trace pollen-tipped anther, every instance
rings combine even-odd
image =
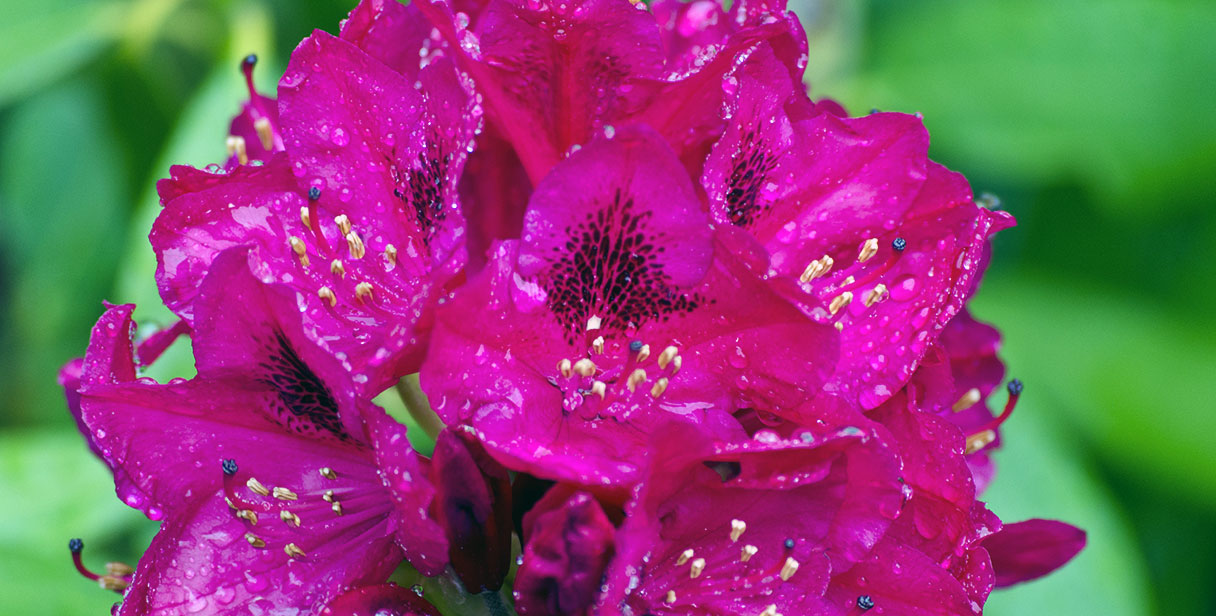
[[[327,479],[333,480],[337,479],[337,474],[332,468],[328,467],[323,467],[317,472],[323,477]]]
[[[965,454],[971,454],[980,451],[997,439],[995,430],[987,429],[971,435],[966,440],[966,445]]]
[[[875,238],[870,238],[865,241],[861,247],[857,261],[860,263],[864,263],[871,259],[878,251],[878,240]]]
[[[668,386],[669,381],[666,377],[662,377],[655,382],[650,391],[651,396],[655,398],[659,397],[664,393]]]
[[[335,501],[331,505],[331,509],[335,514],[340,516],[343,515],[343,510],[342,506],[340,502]]]
[[[239,136],[229,136],[226,141],[226,145],[229,156],[235,155],[239,164],[243,165],[248,164],[248,160],[247,146],[244,138]]]
[[[707,563],[704,558],[695,558],[690,565],[690,573],[689,571],[690,578],[694,579],[700,576],[703,572]]]
[[[352,226],[348,216],[344,214],[340,214],[334,218],[335,225],[337,225],[341,235],[345,236],[350,233]]]
[[[637,352],[637,361],[642,362],[649,358],[650,354],[650,348],[648,344],[642,344]]]
[[[594,381],[592,385],[590,390],[592,394],[598,396],[601,400],[605,398],[606,392],[606,384],[602,381]]]
[[[351,232],[345,235],[347,241],[349,253],[352,258],[357,260],[363,258],[366,253],[366,248],[362,239],[357,233]]]
[[[326,492],[322,494],[322,499],[326,501],[331,503],[335,502],[335,494],[333,490],[326,490]]]
[[[284,551],[289,557],[296,558],[301,558],[307,555],[305,551],[300,548],[294,543],[289,543],[284,546]]]
[[[769,604],[763,611],[759,613],[759,616],[781,616],[777,611],[777,606],[774,604]]]
[[[664,600],[668,605],[672,604],[676,601],[677,597],[676,593],[672,590],[668,590],[665,596]]]
[[[730,541],[737,542],[738,540],[746,530],[747,526],[743,520],[733,519],[731,522]]]
[[[678,355],[678,349],[674,346],[667,346],[660,354],[657,359],[660,369],[665,369],[670,362]]]
[[[254,121],[254,128],[258,136],[260,142],[264,149],[268,150],[272,150],[274,145],[274,139],[273,130],[270,122],[267,117],[260,117]]]
[[[594,362],[587,358],[582,358],[573,364],[572,368],[574,372],[583,377],[590,377],[594,375],[596,371],[596,366]]]
[[[294,501],[298,500],[298,496],[296,493],[289,489],[281,487],[275,487],[272,492],[274,498],[285,501]]]
[[[307,255],[307,249],[306,245],[302,239],[292,235],[289,239],[289,243],[293,251],[297,256],[299,261],[303,267],[308,267],[309,263],[309,259]]]
[[[332,307],[336,305],[337,301],[336,295],[333,292],[329,287],[323,286],[318,291],[318,297],[327,302]]]
[[[280,513],[280,519],[285,523],[293,525],[298,528],[301,524],[301,521],[298,515],[288,510],[282,510]]]
[[[677,559],[675,565],[680,566],[686,563],[695,555],[694,549],[690,548],[683,551]]]
[[[251,525],[257,525],[259,519],[255,511],[245,509],[241,509],[236,511],[234,515],[239,518],[249,521]]]
[[[303,226],[311,231],[312,226],[311,223],[311,218],[308,206],[300,206],[300,220]]]
[[[560,374],[565,378],[569,378],[573,373],[573,364],[568,358],[564,358],[559,361],[557,367]]]
[[[740,560],[742,562],[747,562],[758,552],[758,548],[754,545],[748,544],[743,547],[741,551]]]
[[[864,299],[864,304],[866,307],[870,307],[874,304],[883,300],[887,294],[887,288],[885,284],[879,283],[872,289],[865,294]]]
[[[369,283],[365,281],[357,284],[355,288],[356,292],[356,297],[360,302],[364,302],[372,298],[373,286]]]
[[[978,388],[971,388],[966,392],[953,404],[952,409],[953,412],[959,412],[971,407],[981,400],[982,394]]]
[[[787,557],[780,571],[780,576],[783,581],[788,581],[797,571],[800,565],[798,561],[791,557]]]
[[[828,273],[834,264],[834,260],[830,256],[825,254],[819,259],[812,261],[805,269],[800,278],[800,282],[807,283]]]
[[[332,274],[341,278],[344,278],[346,274],[345,268],[341,260],[335,259],[331,262],[330,270]]]
[[[830,313],[834,315],[842,308],[848,305],[853,300],[853,295],[850,291],[845,291],[832,300],[829,306]]]
[[[252,547],[262,549],[260,548],[265,548],[266,545],[264,541],[252,533],[246,533],[245,537],[248,542]]]
[[[635,392],[638,385],[646,381],[647,377],[645,370],[640,368],[634,370],[629,376],[626,383],[627,388],[630,393]]]
[[[678,373],[682,365],[682,356],[678,355],[672,359],[672,375]]]
[[[598,355],[602,355],[604,352],[605,344],[605,340],[603,336],[597,336],[592,342],[592,348],[594,352]]]
[[[398,252],[396,248],[393,244],[387,244],[384,249],[384,254],[385,258],[388,262],[390,267],[395,266],[397,261]]]
[[[262,496],[266,496],[270,494],[270,490],[263,485],[260,481],[253,477],[251,477],[246,481],[246,486],[255,493]]]

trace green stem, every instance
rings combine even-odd
[[[432,409],[426,396],[420,388],[417,374],[411,374],[399,380],[395,387],[403,403],[410,415],[428,436],[433,440],[445,426],[443,422]]]

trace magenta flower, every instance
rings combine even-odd
[[[588,614],[597,595],[606,568],[614,554],[615,528],[600,504],[592,494],[560,485],[551,489],[524,517],[524,527],[521,537],[525,543],[514,585],[515,607],[521,616],[555,616]]]
[[[228,143],[229,155],[228,168],[255,162],[265,163],[274,152],[283,150],[283,143],[279,125],[277,104],[275,99],[259,94],[253,83],[253,71],[257,61],[257,56],[251,54],[242,61],[241,68],[249,94],[249,100],[243,104],[241,112],[230,123]]]
[[[357,588],[343,594],[319,612],[320,616],[438,616],[438,612],[415,592],[392,584],[384,584]]]
[[[422,372],[422,385],[447,423],[466,423],[475,428],[492,454],[506,466],[542,477],[590,485],[625,487],[637,480],[637,468],[654,425],[673,417],[701,425],[722,439],[738,438],[743,432],[730,413],[733,409],[753,406],[781,413],[819,386],[836,351],[831,329],[808,321],[747,270],[747,265],[722,247],[732,234],[713,232],[678,161],[653,133],[632,129],[592,141],[559,165],[534,191],[525,219],[522,240],[502,243],[488,267],[439,310],[432,349]]]
[[[412,506],[400,506],[390,497],[366,434],[403,441],[403,428],[357,396],[349,375],[334,358],[307,337],[300,321],[279,320],[292,313],[293,293],[257,282],[248,272],[244,249],[218,256],[199,296],[194,342],[199,377],[161,385],[137,378],[130,337],[132,306],[111,307],[98,323],[83,365],[80,399],[81,416],[93,443],[125,482],[119,482],[120,498],[163,526],[139,564],[123,602],[120,614],[181,613],[201,610],[252,610],[277,608],[319,609],[349,585],[384,581],[405,554],[421,570],[436,573],[446,561],[446,547],[437,526],[422,513],[433,493],[416,460],[393,473],[393,480],[412,484]]]
[[[234,245],[254,244],[254,271],[298,289],[306,298],[308,326],[356,371],[357,385],[377,393],[403,374],[415,371],[426,346],[426,333],[435,296],[464,264],[463,223],[455,188],[478,118],[451,65],[436,62],[409,79],[352,44],[318,31],[297,48],[280,87],[277,130],[287,149],[259,166],[240,166],[222,175],[178,166],[158,187],[165,207],[150,236],[159,258],[158,280],[166,305],[191,321],[200,282],[219,252]],[[360,40],[382,55],[381,38],[365,34]]]

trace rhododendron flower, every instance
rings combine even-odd
[[[978,498],[995,474],[991,459],[1024,388],[997,356],[1001,334],[965,309],[991,257],[990,236],[1014,223],[956,173],[928,159],[928,134],[919,116],[882,112],[854,118],[833,101],[812,102],[802,81],[808,46],[801,25],[781,0],[631,2],[627,0],[363,0],[334,36],[316,30],[295,49],[274,99],[253,89],[254,56],[241,63],[250,97],[229,127],[229,159],[203,170],[175,165],[157,187],[164,207],[151,232],[162,299],[180,320],[134,347],[130,306],[108,307],[85,355],[59,374],[70,408],[94,452],[111,468],[120,499],[164,523],[136,569],[112,563],[101,576],[84,567],[78,540],[70,543],[79,571],[108,589],[126,590],[120,614],[214,612],[505,616],[507,590],[523,616],[980,614],[993,588],[1034,579],[1066,563],[1085,545],[1083,530],[1039,518],[1007,525]],[[161,384],[136,376],[174,340],[191,336],[198,375]],[[413,418],[435,439],[432,458],[416,454],[401,425],[372,400],[396,383]],[[434,578],[410,589],[385,582],[398,581]]]
[[[82,368],[80,411],[88,436],[110,465],[127,480],[118,484],[123,500],[163,525],[138,567],[123,600],[120,614],[164,614],[201,610],[257,610],[275,606],[317,610],[350,584],[383,582],[405,553],[422,571],[437,572],[446,561],[446,546],[439,528],[419,513],[434,493],[415,460],[408,476],[395,475],[413,484],[413,501],[408,507],[395,504],[382,480],[367,432],[400,437],[405,429],[357,397],[348,376],[331,356],[306,337],[298,316],[294,322],[275,319],[295,300],[281,289],[265,286],[250,276],[244,249],[222,253],[203,285],[196,312],[194,339],[198,378],[161,385],[137,378],[130,340],[132,306],[110,307],[97,326]]]

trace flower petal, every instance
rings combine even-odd
[[[1039,519],[1033,519],[1004,525],[1001,530],[985,539],[982,545],[990,553],[998,587],[1004,587],[1039,578],[1064,565],[1081,551],[1086,543],[1086,534],[1083,530],[1059,521]]]

